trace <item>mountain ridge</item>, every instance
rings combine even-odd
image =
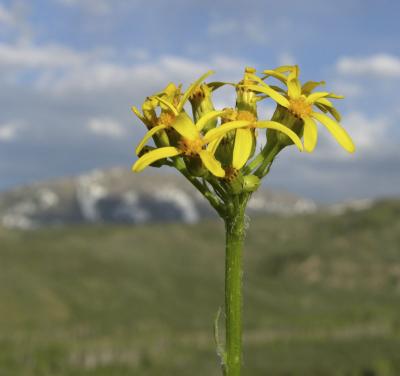
[[[8,228],[33,229],[38,227],[90,223],[145,223],[174,221],[188,223],[194,223],[206,218],[214,217],[215,214],[206,201],[182,176],[171,174],[133,174],[125,169],[116,167],[106,170],[94,170],[81,175],[39,182],[5,191],[0,193],[0,224]],[[248,211],[249,215],[267,214],[289,215],[303,213],[313,213],[319,208],[314,201],[285,192],[260,189],[249,202]]]

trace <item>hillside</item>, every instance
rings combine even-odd
[[[175,174],[133,174],[129,169],[116,168],[107,170],[97,170],[78,176],[39,182],[0,193],[0,225],[10,228],[31,229],[64,225],[102,223],[137,224],[161,222],[172,222],[195,223],[206,218],[214,218],[215,214],[206,201],[182,176]],[[260,189],[253,197],[249,204],[249,212],[253,215],[313,213],[316,209],[316,204],[312,201],[289,193]]]
[[[56,229],[40,229],[34,232],[0,229],[0,376],[84,376],[137,375],[144,376],[201,375],[220,376],[212,338],[212,323],[217,309],[223,300],[223,227],[217,220],[190,225],[175,224],[151,225],[78,226]],[[322,213],[275,218],[253,218],[246,240],[245,263],[245,375],[302,376],[398,376],[400,372],[400,201],[388,200],[377,203],[371,209],[334,216]]]

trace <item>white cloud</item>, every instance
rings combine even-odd
[[[20,68],[24,69],[31,68],[57,68],[74,66],[83,64],[89,60],[88,54],[81,53],[60,45],[53,45],[37,46],[29,44],[10,44],[0,43],[0,65],[10,66],[14,68]]]
[[[91,13],[98,14],[104,14],[109,12],[112,8],[113,2],[109,0],[58,0],[58,2],[67,6],[78,6]]]
[[[164,56],[148,61],[127,65],[115,62],[106,62],[100,59],[90,61],[81,59],[81,64],[71,65],[61,73],[57,70],[48,70],[42,73],[37,81],[37,85],[43,89],[49,89],[61,92],[80,90],[90,91],[112,89],[118,88],[131,90],[136,87],[137,92],[141,88],[167,85],[169,81],[174,80],[187,83],[196,79],[211,68],[215,70],[218,75],[218,79],[221,79],[229,74],[239,77],[245,65],[243,61],[225,56],[215,56],[206,61],[200,61],[169,55],[171,56]]]
[[[370,117],[363,113],[358,111],[353,111],[344,115],[341,123],[352,139],[356,147],[356,153],[350,154],[343,150],[342,148],[322,124],[318,124],[319,130],[319,144],[313,154],[313,158],[322,161],[328,161],[333,162],[346,160],[350,160],[355,158],[361,160],[369,156],[382,155],[382,145],[386,145],[390,149],[397,140],[391,140],[389,133],[391,123],[388,119],[380,117]]]
[[[28,72],[30,83],[42,89],[60,92],[79,90],[89,91],[119,88],[131,90],[135,86],[137,91],[142,87],[153,87],[157,85],[164,85],[171,80],[178,80],[185,83],[190,82],[210,69],[216,70],[220,79],[227,75],[239,78],[245,65],[243,60],[223,55],[216,55],[202,61],[171,55],[165,55],[152,59],[145,50],[137,50],[137,60],[128,64],[117,60],[118,56],[113,50],[101,48],[89,51],[81,51],[58,44],[37,45],[32,43],[0,43],[0,67],[4,68],[0,72],[0,77],[8,81],[12,78],[15,82],[19,80],[24,83]],[[127,51],[128,56],[136,51]]]
[[[235,20],[231,19],[224,19],[226,20],[221,20],[217,22],[213,22],[208,25],[208,27],[207,31],[210,35],[215,36],[224,36],[234,32],[237,27],[237,23]]]
[[[15,21],[15,18],[13,14],[1,4],[0,5],[0,26],[1,24],[6,25],[14,25]]]
[[[91,132],[98,135],[105,136],[117,139],[121,139],[125,135],[125,131],[121,124],[115,120],[110,118],[103,117],[101,118],[93,118],[88,121],[87,125],[87,129]]]
[[[248,20],[244,23],[242,20],[230,19],[221,19],[219,20],[215,20],[208,25],[207,29],[207,33],[212,37],[224,37],[228,36],[236,38],[243,38],[244,40],[263,45],[269,41],[269,36],[265,29],[264,22],[256,19]]]
[[[296,60],[292,54],[286,51],[282,53],[281,53],[278,58],[278,64],[281,65],[292,65],[296,64]]]
[[[360,112],[351,112],[344,116],[342,123],[353,139],[357,149],[366,151],[369,150],[380,150],[384,144],[387,144],[390,138],[388,134],[389,125],[389,121],[383,118],[371,118]]]
[[[135,48],[137,49],[132,49],[132,50],[128,52],[128,56],[133,59],[136,60],[146,60],[150,57],[149,53],[150,52],[145,49],[141,48]]]
[[[343,95],[347,98],[350,97],[355,97],[359,96],[363,93],[363,89],[361,85],[356,83],[343,80],[338,80],[333,83],[333,91],[338,94]]]
[[[0,142],[9,142],[15,140],[17,136],[18,128],[21,126],[17,123],[5,123],[7,124],[0,125]]]
[[[343,57],[338,60],[336,66],[337,71],[342,74],[361,75],[370,75],[391,78],[389,77],[400,78],[400,58],[387,54],[377,54],[371,56],[360,58],[362,57]]]

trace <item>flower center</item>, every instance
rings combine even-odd
[[[308,116],[311,114],[312,110],[312,105],[306,102],[305,98],[301,97],[299,98],[293,99],[289,99],[290,105],[289,104],[289,109],[293,114],[295,116],[299,118],[303,118]]]
[[[237,115],[236,120],[254,122],[258,121],[257,120],[254,114],[249,111],[238,111]]]
[[[190,140],[184,138],[179,141],[179,149],[183,151],[184,155],[191,157],[193,157],[197,155],[201,152],[203,145],[203,141],[199,138],[194,140]]]
[[[244,121],[248,121],[252,123],[247,127],[250,128],[255,128],[257,120],[256,116],[251,112],[249,111],[244,110],[242,111],[238,111],[237,115],[236,120]]]
[[[158,122],[159,125],[164,125],[167,127],[171,127],[175,120],[175,115],[171,112],[167,111],[169,112],[162,112],[159,117]]]
[[[229,166],[225,168],[225,175],[224,179],[228,182],[232,182],[238,175],[238,170],[231,166]]]
[[[190,97],[189,96],[189,100],[194,101],[199,101],[199,102],[205,98],[205,94],[203,89],[201,86],[197,86],[194,90]]]

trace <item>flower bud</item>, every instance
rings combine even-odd
[[[181,85],[176,86],[174,83],[169,83],[166,87],[162,92],[160,96],[163,96],[163,98],[175,106],[177,106],[180,100],[182,94],[181,91]],[[161,103],[160,102],[160,107],[164,110],[169,110],[169,109],[165,104]]]
[[[192,108],[193,113],[193,117],[196,122],[203,116],[210,112],[215,110],[212,100],[212,90],[204,83],[196,88],[192,94],[189,98]],[[217,119],[212,119],[207,122],[203,128],[203,131],[206,132],[213,128],[215,128],[217,124]]]
[[[230,131],[224,136],[219,145],[215,153],[215,155],[216,159],[220,161],[222,165],[230,165],[232,161],[233,150],[234,146],[235,135],[235,131]]]
[[[237,93],[236,102],[236,106],[237,110],[242,111],[248,111],[252,113],[257,119],[257,103],[260,99],[255,92],[246,88],[245,85],[257,84],[252,80],[248,77],[248,73],[253,74],[257,71],[255,69],[250,67],[246,67],[243,80],[239,82],[239,83],[236,87],[236,95]]]
[[[147,97],[142,106],[142,108],[143,116],[146,122],[146,124],[148,128],[149,129],[157,125],[157,115],[155,109],[156,109],[158,105],[158,101],[154,98],[150,97]]]
[[[239,170],[237,170],[231,166],[225,168],[225,175],[224,179],[227,184],[228,184],[230,192],[233,194],[239,194],[243,192],[244,181],[243,180],[243,176]]]
[[[246,192],[253,192],[257,190],[260,185],[261,181],[260,180],[257,176],[253,175],[245,175],[243,179],[243,190]]]

